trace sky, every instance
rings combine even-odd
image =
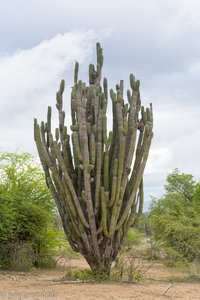
[[[28,152],[37,156],[36,148],[33,141],[33,118],[37,117],[40,121],[46,119],[46,111],[48,104],[55,108],[55,94],[62,78],[66,80],[66,89],[64,98],[67,117],[67,124],[70,124],[70,113],[69,109],[70,91],[73,80],[73,69],[75,60],[80,62],[80,78],[87,80],[88,64],[96,62],[95,53],[95,44],[99,40],[104,50],[104,62],[103,75],[108,78],[109,88],[113,88],[123,78],[128,89],[129,74],[133,73],[141,82],[141,95],[143,105],[148,106],[152,101],[154,110],[154,138],[145,172],[145,206],[147,210],[150,200],[150,195],[160,197],[164,192],[163,186],[166,180],[166,176],[177,167],[181,172],[193,174],[198,181],[200,177],[200,81],[200,0],[139,0],[98,1],[92,0],[13,0],[0,0],[0,138],[0,152],[9,151]],[[57,124],[56,108],[53,112],[53,126]]]

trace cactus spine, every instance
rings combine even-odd
[[[101,45],[97,42],[97,66],[90,64],[89,69],[89,86],[78,79],[79,64],[75,62],[74,79],[71,95],[71,105],[72,127],[71,142],[65,124],[65,114],[63,110],[63,94],[65,86],[64,80],[62,80],[56,96],[56,103],[59,119],[59,126],[55,131],[55,140],[51,130],[51,108],[48,106],[47,122],[40,125],[35,118],[34,123],[34,137],[41,162],[45,173],[46,181],[58,208],[66,235],[72,248],[82,253],[92,269],[109,273],[111,264],[115,259],[126,235],[133,223],[137,223],[143,207],[143,175],[153,135],[153,122],[152,105],[148,108],[141,107],[140,90],[140,82],[135,80],[134,74],[130,74],[130,84],[131,90],[127,91],[128,104],[124,99],[124,84],[122,80],[116,87],[116,92],[110,89],[110,96],[112,101],[113,121],[113,129],[108,135],[107,125],[108,82],[104,77],[103,86],[101,86],[101,72],[103,64],[103,57]]]

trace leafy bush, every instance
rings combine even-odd
[[[99,273],[89,269],[69,269],[65,275],[65,279],[67,280],[78,281],[94,281],[101,282],[109,280],[109,277],[105,274]]]
[[[33,249],[31,244],[27,243],[23,243],[19,244],[15,244],[13,248],[12,247],[11,259],[10,268],[17,271],[29,271],[32,267],[33,266],[35,257]]]
[[[152,233],[151,230],[149,223],[148,213],[143,213],[140,217],[139,222],[135,228],[140,232],[146,235],[147,236],[151,236]]]
[[[65,246],[60,248],[59,251],[59,253],[58,254],[68,259],[76,259],[81,257],[79,252],[75,252],[71,247],[68,241],[66,241],[65,244]]]
[[[36,258],[34,263],[35,267],[39,268],[48,269],[55,268],[57,264],[57,262],[54,257],[51,256],[47,254],[43,254],[45,255],[40,255]]]
[[[196,279],[198,281],[200,281],[200,262],[196,261],[191,262],[193,263],[188,264],[188,269],[190,278],[191,278],[195,280]]]
[[[143,236],[138,230],[131,228],[128,233],[125,239],[124,244],[125,247],[130,247],[134,245],[137,245],[141,243],[142,236]]]
[[[30,260],[27,250],[27,244],[31,250],[35,255],[41,253],[46,253],[55,248],[59,243],[58,239],[59,233],[58,227],[55,226],[54,217],[56,212],[54,202],[46,186],[44,177],[41,168],[30,154],[5,153],[0,155],[0,264],[5,267],[16,268],[26,262],[28,266],[23,268],[27,269],[29,265],[29,269],[33,264],[33,259],[31,254]]]
[[[153,260],[151,261],[158,260],[160,257],[161,259],[160,245],[156,244],[158,243],[152,239],[150,239],[150,242],[149,247],[148,247],[145,249],[144,258],[150,261]]]
[[[78,281],[101,282],[107,282],[105,281],[114,282],[127,282],[136,283],[142,280],[143,280],[145,274],[151,267],[151,265],[147,265],[142,262],[141,258],[130,256],[131,257],[121,258],[119,259],[116,267],[112,268],[110,274],[108,275],[97,272],[99,271],[95,271],[88,269],[68,269],[65,275],[64,280],[74,281]]]
[[[144,279],[144,276],[146,272],[150,269],[152,265],[148,265],[144,264],[141,258],[142,257],[129,256],[127,257],[122,257],[119,259],[117,267],[119,271],[118,272],[118,279],[120,279],[120,281],[126,281],[130,282],[135,283],[139,282]]]
[[[153,229],[155,240],[162,242],[165,248],[174,250],[178,259],[185,258],[189,260],[200,259],[200,184],[195,182],[192,175],[188,174],[182,174],[177,170],[176,170],[167,177],[167,183],[165,187],[166,193],[163,197],[157,200],[153,199],[149,216],[150,224]]]

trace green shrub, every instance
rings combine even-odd
[[[0,265],[5,268],[28,269],[32,266],[32,259],[26,251],[26,244],[30,247],[35,256],[39,253],[48,253],[55,250],[60,243],[60,232],[58,226],[55,225],[54,219],[56,211],[54,202],[46,185],[44,176],[41,167],[36,161],[32,155],[28,154],[5,153],[0,155]]]
[[[151,239],[150,242],[149,247],[145,249],[144,258],[150,261],[153,260],[151,261],[158,260],[161,256],[160,249],[160,245],[159,245],[154,241]]]
[[[12,247],[11,258],[9,265],[9,267],[11,270],[20,271],[30,271],[33,265],[35,256],[34,253],[33,249],[31,244],[27,243],[23,243],[19,244],[15,244],[13,248]]]
[[[198,261],[193,261],[193,262],[188,264],[188,268],[189,276],[192,278],[198,280],[196,281],[200,281],[200,262]]]
[[[143,213],[140,217],[138,225],[135,227],[138,231],[146,235],[147,236],[151,236],[152,232],[149,222],[148,215],[148,213]]]
[[[141,233],[136,229],[131,228],[128,233],[124,242],[124,246],[127,247],[131,247],[131,246],[140,244],[143,236],[143,234]]]
[[[128,256],[119,258],[116,265],[116,269],[115,271],[111,273],[111,279],[115,277],[115,281],[126,281],[130,282],[135,283],[139,282],[143,280],[146,273],[151,267],[151,263],[150,265],[144,264],[142,258],[139,256],[135,256],[131,255],[133,256]]]
[[[103,282],[101,281],[106,281],[110,278],[107,275],[100,273],[94,271],[89,269],[69,269],[65,275],[65,279],[67,280],[78,281],[97,281]]]
[[[34,263],[35,267],[43,269],[48,269],[55,268],[57,264],[57,262],[54,257],[51,256],[46,254],[47,255],[43,254],[45,255],[40,255],[36,258]]]
[[[81,257],[79,252],[75,252],[71,247],[68,242],[69,241],[66,241],[64,247],[62,247],[61,250],[60,248],[58,252],[59,252],[58,254],[63,256],[69,259],[77,259]]]
[[[191,261],[200,258],[200,185],[195,182],[192,175],[188,174],[182,174],[177,170],[176,170],[167,177],[167,185],[165,186],[166,194],[161,198],[157,200],[153,199],[149,216],[149,220],[152,228],[155,240],[161,242],[167,250],[171,249],[176,252],[177,259],[187,259]],[[171,256],[170,260],[172,260]]]

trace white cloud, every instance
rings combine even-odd
[[[72,72],[75,60],[77,60],[81,63],[83,68],[91,57],[97,36],[93,31],[81,31],[68,33],[63,35],[59,34],[49,40],[44,41],[35,47],[28,50],[18,50],[11,54],[0,58],[0,90],[1,100],[0,111],[1,117],[0,121],[1,151],[15,151],[17,147],[21,151],[26,151],[35,152],[32,129],[33,121],[33,117],[37,116],[40,120],[45,118],[47,106],[55,104],[55,93],[58,88],[60,81],[63,77],[67,80],[68,97],[69,99],[70,86],[69,82],[73,82]]]
[[[166,167],[170,160],[171,156],[170,149],[166,147],[152,147],[152,149],[150,151],[149,159],[147,163],[147,167],[145,173],[146,175],[150,175],[158,173],[162,173],[166,171]]]
[[[170,8],[170,14],[168,14],[169,10],[167,11],[165,16],[160,20],[160,25],[159,32],[163,32],[161,37],[160,42],[166,45],[172,45],[172,41],[177,44],[177,40],[184,42],[189,42],[182,39],[186,34],[190,40],[196,37],[195,35],[191,35],[191,30],[193,30],[195,34],[199,30],[200,2],[197,0],[188,1],[186,0],[179,0],[177,1],[169,1],[164,4],[164,7]]]
[[[66,70],[71,70],[76,59],[80,60],[81,64],[88,56],[91,56],[93,43],[95,38],[94,32],[90,31],[88,32],[69,33],[62,35],[58,35],[51,39],[44,41],[37,46],[29,50],[18,50],[14,53],[0,58],[0,70],[1,92],[2,99],[4,99],[0,108],[1,110],[12,105],[16,105],[17,101],[17,106],[28,105],[29,99],[33,99],[37,93],[44,93],[55,85],[56,81],[60,80]]]

